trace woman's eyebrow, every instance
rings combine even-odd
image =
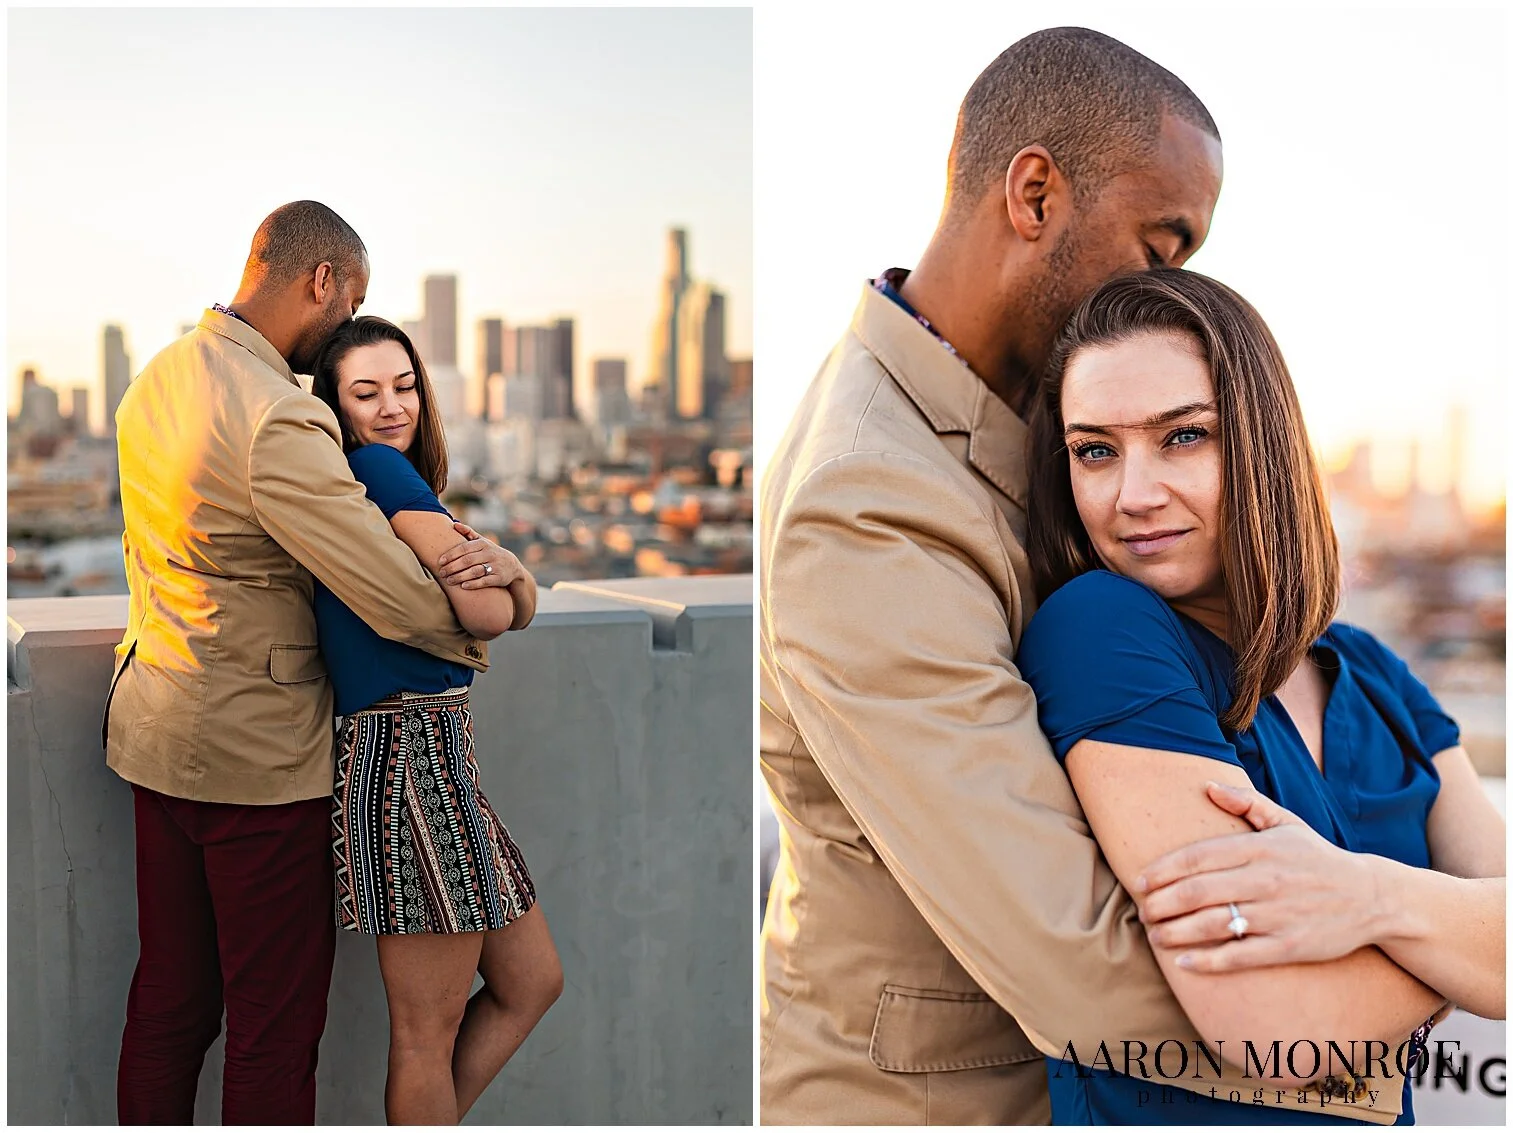
[[[1110,435],[1114,428],[1131,428],[1144,429],[1155,428],[1195,413],[1214,410],[1214,403],[1211,401],[1189,403],[1150,415],[1143,421],[1131,426],[1107,426],[1078,423],[1068,423],[1064,429],[1064,435],[1076,432]]]

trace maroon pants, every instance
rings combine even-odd
[[[140,957],[130,989],[118,1076],[118,1115],[121,1124],[192,1124],[197,1082],[206,1052],[218,1034],[224,1007],[227,1032],[222,1110],[223,1124],[314,1124],[318,1044],[324,1029],[335,944],[330,798],[267,806],[220,804],[177,799],[134,785]]]

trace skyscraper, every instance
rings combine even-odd
[[[728,391],[729,395],[733,397],[751,399],[753,391],[753,358],[730,359],[730,385]]]
[[[687,266],[687,231],[682,228],[672,228],[667,233],[666,258],[660,292],[658,313],[652,328],[648,365],[642,386],[659,384],[668,394],[677,388],[680,343],[679,314],[682,299],[689,282]],[[671,400],[664,396],[663,405]]]
[[[105,434],[113,438],[116,432],[115,417],[130,381],[130,360],[125,348],[123,331],[118,325],[106,325],[103,334],[103,356],[105,399]]]
[[[575,333],[574,319],[569,318],[558,318],[554,326],[557,340],[555,352],[556,371],[554,377],[554,416],[560,418],[576,418],[574,391],[575,357],[574,339]]]
[[[592,368],[593,380],[593,413],[596,423],[601,426],[610,426],[629,423],[631,415],[627,389],[627,361],[621,358],[603,358],[594,360]]]
[[[453,367],[457,366],[457,275],[433,275],[425,277],[424,286],[423,336],[427,340],[423,352],[428,367],[433,363]]]
[[[540,423],[543,418],[542,391],[543,384],[541,378],[533,373],[516,373],[504,379],[503,416],[506,421],[525,421],[535,425]]]
[[[88,406],[89,402],[89,391],[87,387],[73,387],[70,392],[70,405],[69,418],[71,431],[77,436],[90,436],[90,426]]]
[[[27,368],[22,373],[22,389],[16,424],[24,436],[54,439],[63,434],[63,419],[60,411],[58,393],[52,388],[41,383],[34,368]]]
[[[423,363],[430,363],[430,349],[425,337],[425,326],[422,320],[404,320],[400,324],[402,330],[411,342]]]
[[[725,296],[708,283],[700,282],[689,286],[683,293],[678,312],[679,347],[675,382],[672,389],[677,416],[686,420],[714,418],[729,381],[729,365],[725,353]]]
[[[573,377],[575,323],[571,318],[559,318],[549,325],[513,327],[514,346],[513,376],[533,378],[540,401],[541,419],[554,419],[574,416]],[[506,367],[510,366],[509,343],[505,341]]]
[[[503,376],[506,372],[504,363],[505,325],[501,318],[485,318],[478,321],[475,368],[470,382],[469,413],[490,421],[488,388],[490,378],[495,375]]]

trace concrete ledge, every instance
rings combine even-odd
[[[492,669],[476,681],[472,705],[483,788],[526,855],[564,964],[565,994],[469,1116],[468,1124],[750,1124],[752,1081],[751,579],[659,579],[644,593],[617,583],[573,583],[543,593],[533,627],[494,642]],[[26,600],[10,604],[8,666],[8,1119],[17,1124],[113,1124],[115,1073],[127,989],[136,958],[132,807],[129,787],[104,767],[98,729],[114,651],[126,623],[125,597]],[[381,1124],[388,1021],[371,937],[342,933],[319,1074],[321,1124]],[[203,1073],[196,1122],[218,1122],[222,1046],[216,1042]]]
[[[653,629],[653,643],[656,648],[692,653],[695,622],[710,618],[750,618],[752,597],[751,576],[702,576],[690,578],[650,578],[622,579],[594,582],[564,582],[553,588],[553,595],[563,592],[594,596],[632,605],[651,614]]]

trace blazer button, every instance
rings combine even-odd
[[[473,660],[481,660],[481,650],[476,642],[470,642],[467,646],[465,650],[466,655]]]

